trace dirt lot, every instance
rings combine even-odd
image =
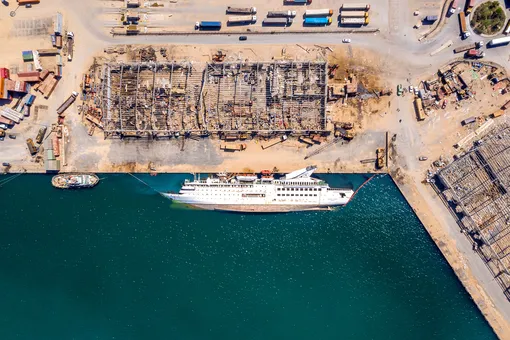
[[[67,171],[89,169],[96,171],[147,171],[149,162],[153,162],[158,171],[218,171],[228,169],[249,167],[255,169],[279,167],[282,171],[289,170],[318,161],[322,171],[374,171],[374,164],[361,165],[360,160],[366,158],[374,158],[376,147],[384,147],[386,130],[395,118],[384,119],[392,115],[388,97],[379,98],[368,92],[368,97],[362,102],[356,99],[328,103],[329,128],[337,120],[356,123],[354,131],[358,134],[353,141],[340,143],[326,147],[324,152],[305,160],[305,156],[323,146],[317,145],[309,147],[293,138],[268,148],[263,148],[279,140],[277,139],[266,140],[262,139],[242,141],[248,146],[246,151],[232,153],[220,151],[220,141],[215,137],[199,140],[175,138],[168,140],[105,140],[102,133],[98,128],[92,137],[87,134],[89,123],[84,123],[84,117],[73,113],[67,116],[66,120],[71,132],[71,137],[68,152],[68,164]],[[345,45],[333,47],[334,54],[319,46],[302,46],[291,45],[282,47],[252,46],[238,49],[228,46],[217,47],[227,54],[226,60],[264,60],[281,59],[308,60],[328,60],[341,65],[335,79],[330,82],[341,82],[345,72],[361,75],[358,80],[364,87],[378,91],[384,88],[392,88],[393,84],[386,77],[383,81],[379,76],[392,71],[392,67],[387,63],[380,61],[376,55],[367,51],[352,49]],[[208,61],[217,50],[203,47],[179,46],[168,47],[168,60],[178,60],[192,53],[200,57],[197,61]],[[103,56],[109,60],[125,61],[136,54],[121,53],[110,53]],[[160,46],[153,46],[159,52]],[[331,136],[324,144],[333,139]]]

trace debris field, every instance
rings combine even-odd
[[[279,133],[283,134],[294,133],[326,132],[327,62],[274,61],[272,62],[238,62],[206,63],[178,62],[144,62],[110,63],[104,65],[101,89],[102,124],[106,138],[139,137],[171,137],[181,134],[199,133],[207,135],[213,133]]]

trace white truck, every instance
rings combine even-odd
[[[257,12],[257,11],[256,7],[248,7],[244,8],[238,7],[234,7],[228,6],[226,12],[228,14],[256,14]]]
[[[288,10],[290,11],[272,11],[268,12],[267,17],[270,18],[278,18],[295,17],[297,13],[296,11],[292,11]]]

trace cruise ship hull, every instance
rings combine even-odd
[[[333,210],[333,207],[325,206],[320,206],[306,205],[302,206],[288,205],[262,205],[258,206],[248,205],[229,205],[207,204],[194,204],[184,203],[187,205],[196,208],[205,210],[226,211],[231,212],[254,213],[282,213],[304,211],[329,211]]]
[[[203,209],[252,213],[272,213],[317,210],[329,210],[333,207],[347,205],[354,193],[351,189],[330,188],[325,181],[310,177],[317,167],[310,166],[303,169],[297,170],[276,179],[272,177],[252,178],[248,181],[244,181],[237,178],[224,176],[210,177],[205,180],[195,179],[193,181],[185,180],[178,193],[163,193],[164,196],[176,202]]]
[[[238,212],[249,213],[280,213],[304,211],[329,211],[336,207],[343,206],[348,202],[343,203],[319,205],[320,204],[207,204],[195,202],[190,202],[187,200],[183,200],[179,199],[178,194],[162,194],[166,197],[176,202],[200,209],[207,210]]]

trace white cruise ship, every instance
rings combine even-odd
[[[277,179],[267,172],[263,172],[261,178],[256,175],[231,175],[221,174],[202,180],[186,180],[178,193],[164,193],[163,195],[175,201],[204,209],[246,212],[281,212],[328,209],[332,207],[346,205],[354,194],[353,189],[330,188],[328,184],[322,180],[311,177],[316,167],[310,166],[303,169],[297,170]]]

